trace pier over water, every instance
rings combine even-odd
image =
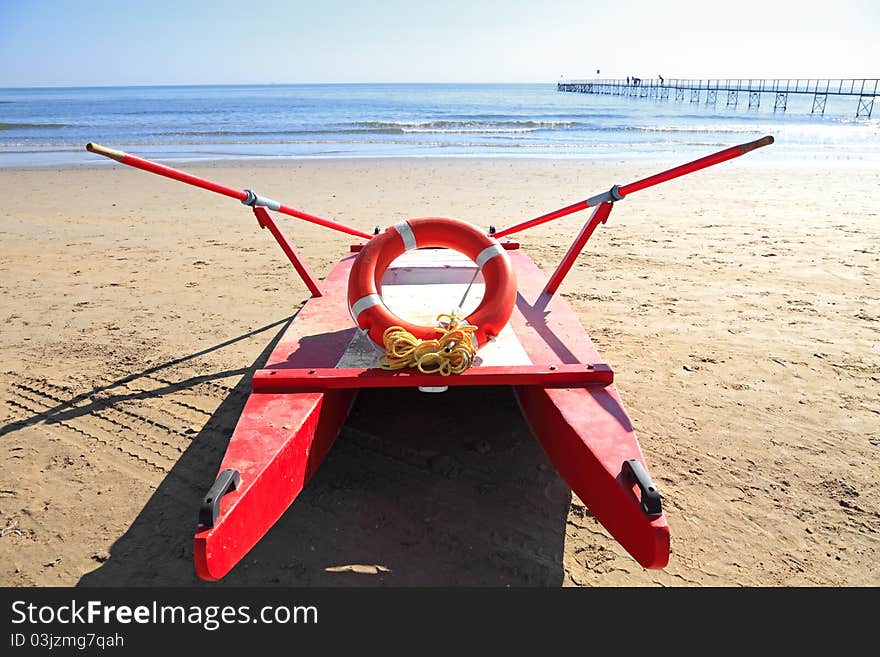
[[[668,100],[671,93],[676,101],[698,104],[717,105],[719,92],[727,107],[736,108],[740,102],[748,102],[748,109],[759,109],[764,95],[773,100],[773,110],[783,112],[787,109],[789,95],[812,95],[812,114],[824,115],[827,98],[841,96],[857,99],[855,118],[870,118],[880,85],[878,79],[661,79],[618,79],[569,80],[557,83],[557,91],[624,96]]]

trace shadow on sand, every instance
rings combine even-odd
[[[252,372],[263,365],[282,334],[283,328],[255,361],[176,463],[125,533],[111,547],[109,560],[80,579],[79,586],[281,585],[298,586],[526,585],[559,586],[563,579],[562,556],[571,495],[528,430],[510,388],[452,388],[444,394],[427,394],[411,389],[361,391],[337,441],[311,481],[279,521],[225,579],[215,585],[199,581],[193,569],[192,540],[201,498],[213,482],[233,429],[249,393]]]

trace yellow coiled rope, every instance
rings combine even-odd
[[[400,326],[391,326],[383,333],[383,341],[386,353],[379,357],[379,365],[384,370],[397,370],[413,367],[426,374],[438,373],[444,376],[462,373],[472,365],[476,351],[472,337],[477,327],[465,324],[455,315],[443,314],[437,316],[439,338],[431,340],[420,340]]]

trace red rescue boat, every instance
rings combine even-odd
[[[561,476],[610,534],[645,568],[663,568],[669,561],[670,534],[659,490],[652,481],[632,425],[614,385],[614,372],[601,358],[570,307],[555,292],[598,225],[606,222],[615,203],[636,191],[733,158],[774,141],[770,136],[725,150],[604,193],[500,231],[482,229],[450,219],[412,219],[373,235],[300,211],[247,190],[235,189],[119,151],[88,143],[87,149],[129,165],[235,198],[252,207],[260,226],[270,230],[312,294],[277,344],[264,368],[254,373],[251,392],[231,438],[217,478],[203,500],[194,539],[196,573],[206,581],[224,577],[266,533],[292,503],[321,463],[344,423],[360,388],[417,387],[426,392],[442,392],[450,386],[512,386],[524,417]],[[448,375],[416,369],[389,371],[379,366],[381,335],[395,323],[410,331],[416,339],[428,339],[436,314],[452,310],[477,326],[471,334],[473,359],[464,371]],[[267,210],[280,212],[361,238],[319,286]],[[549,280],[509,235],[587,208],[595,208]]]

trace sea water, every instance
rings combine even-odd
[[[90,141],[162,161],[393,157],[515,157],[613,159],[650,158],[674,163],[770,134],[776,137],[776,146],[762,151],[762,158],[808,161],[880,161],[880,119],[855,118],[857,97],[828,98],[825,115],[811,115],[812,97],[790,95],[786,112],[773,112],[773,96],[764,95],[761,109],[747,109],[747,94],[740,94],[738,107],[728,107],[722,93],[714,106],[701,102],[666,100],[560,92],[551,84],[350,84],[0,89],[0,167],[94,164],[106,160],[83,150]]]

